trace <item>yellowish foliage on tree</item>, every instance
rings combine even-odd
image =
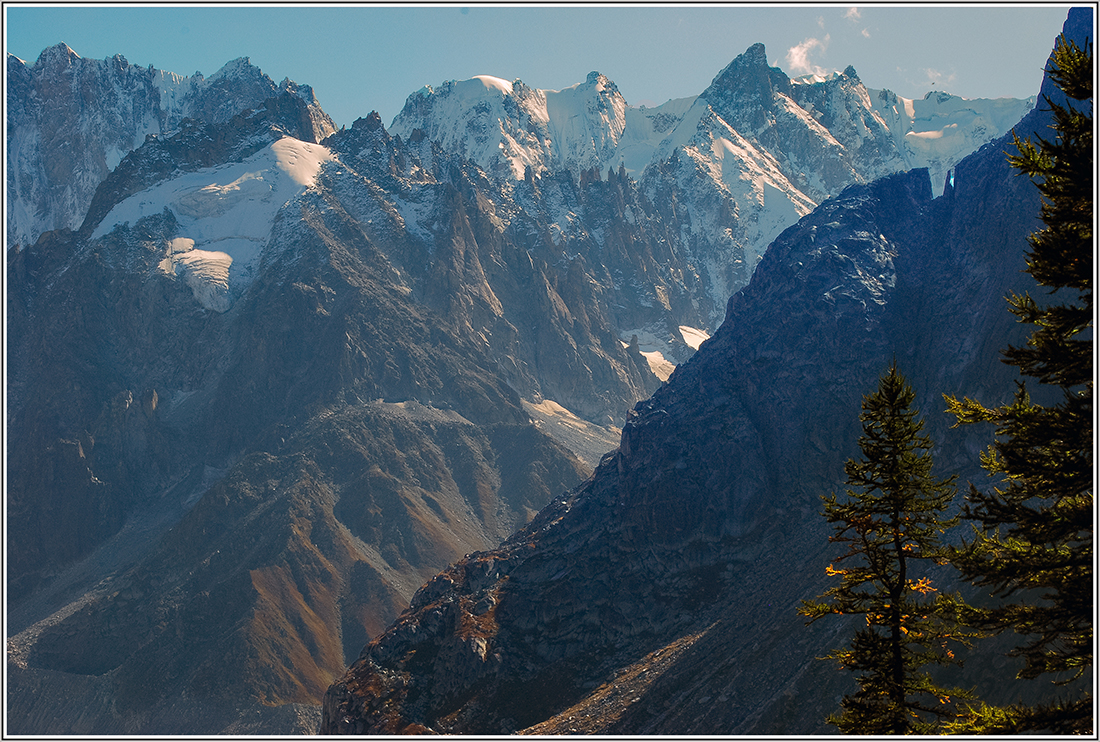
[[[938,591],[931,583],[930,579],[926,577],[923,577],[916,581],[910,580],[907,583],[908,588],[913,591],[921,593],[923,595],[927,595],[928,593]]]

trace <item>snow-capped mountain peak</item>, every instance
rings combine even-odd
[[[440,142],[445,148],[457,148],[486,171],[497,171],[506,163],[500,162],[500,154],[506,143],[505,132],[528,133],[510,155],[507,165],[515,176],[522,178],[526,164],[537,164],[539,158],[523,158],[521,150],[539,147],[527,130],[530,113],[519,109],[515,104],[514,84],[493,76],[482,75],[466,80],[448,80],[437,89],[427,85],[410,96],[391,127],[391,133],[407,138],[418,128],[429,138]]]
[[[746,135],[765,127],[768,118],[767,112],[771,110],[778,95],[791,96],[791,87],[789,79],[781,70],[768,65],[764,44],[753,45],[721,71],[701,95],[725,120]]]
[[[517,179],[524,178],[529,168],[535,173],[556,170],[580,171],[599,167],[612,159],[620,136],[625,126],[626,103],[613,82],[599,72],[591,72],[585,82],[560,90],[533,89],[518,79],[510,83],[501,78],[484,75],[461,81],[450,80],[435,88],[427,85],[409,97],[404,108],[390,126],[391,133],[407,138],[417,129],[446,148],[458,150],[486,171]]]
[[[234,79],[258,77],[264,74],[258,68],[252,65],[249,57],[245,56],[234,59],[228,62],[210,76],[209,81],[213,82],[220,79]]]
[[[566,171],[581,181],[585,172],[623,167],[655,201],[673,198],[679,210],[690,215],[683,228],[699,265],[705,265],[714,306],[724,306],[724,298],[744,285],[767,245],[797,218],[847,186],[918,167],[929,167],[935,193],[941,192],[947,170],[968,153],[1003,132],[1032,106],[1027,102],[1012,102],[998,118],[999,106],[985,102],[970,108],[954,97],[932,96],[919,103],[865,88],[852,65],[841,71],[791,80],[781,69],[769,65],[764,44],[754,44],[720,71],[699,96],[672,100],[655,108],[631,108],[610,79],[593,71],[584,82],[559,90],[544,90],[486,75],[415,92],[391,125],[391,132],[407,140],[415,131],[472,161],[492,177],[509,180]]]
[[[50,67],[67,66],[71,64],[76,60],[80,60],[82,58],[63,41],[53,46],[44,49],[39,56],[34,66],[39,68]]]
[[[612,160],[620,138],[626,126],[626,102],[614,83],[600,72],[592,71],[584,82],[559,91],[545,91],[547,115],[549,119],[551,140],[554,144],[554,160],[571,169],[599,168]]]

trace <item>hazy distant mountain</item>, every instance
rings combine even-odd
[[[942,192],[949,170],[964,156],[1004,133],[1034,105],[1035,99],[967,99],[931,93],[919,102],[862,86],[853,67],[826,77],[788,78],[781,70],[768,66],[764,46],[758,43],[734,60],[700,95],[671,101],[655,108],[631,108],[608,78],[593,71],[584,83],[559,91],[532,89],[523,83],[486,76],[424,88],[410,96],[391,126],[391,133],[407,138],[415,131],[472,160],[491,176],[516,180],[548,172],[619,169],[639,180],[647,197],[660,209],[676,205],[686,261],[696,267],[714,308],[706,323],[712,328],[721,322],[725,299],[746,284],[767,245],[785,228],[846,186],[915,167],[929,167],[936,195]]]
[[[7,206],[6,237],[8,246],[32,244],[42,232],[60,228],[75,229],[82,221],[96,188],[130,151],[140,146],[148,135],[165,135],[178,130],[183,120],[189,118],[218,124],[284,90],[299,96],[307,103],[314,130],[310,141],[318,141],[335,129],[330,118],[321,110],[310,88],[287,80],[277,85],[244,57],[233,61],[206,79],[198,72],[188,78],[171,72],[131,65],[119,55],[107,60],[85,60],[63,43],[44,50],[32,66],[10,54],[7,58]]]

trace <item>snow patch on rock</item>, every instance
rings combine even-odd
[[[628,347],[636,337],[639,351],[646,360],[651,371],[662,381],[667,381],[678,364],[688,359],[710,335],[704,330],[684,325],[679,325],[679,337],[669,331],[651,327],[620,331],[619,338],[624,348]]]
[[[216,251],[209,251],[193,249],[177,258],[177,266],[183,269],[183,276],[198,302],[207,309],[222,313],[230,307],[229,288],[229,275],[233,260],[227,253]]]
[[[680,330],[686,344],[694,350],[698,350],[701,344],[710,337],[710,334],[703,330],[683,325],[680,325],[678,329]]]
[[[178,176],[133,195],[116,205],[91,235],[93,239],[104,236],[121,224],[133,224],[145,217],[171,211],[180,227],[179,236],[170,242],[159,268],[164,273],[183,277],[201,305],[214,311],[224,312],[251,281],[264,246],[268,241],[277,211],[314,185],[322,165],[334,157],[326,147],[285,137],[241,162],[226,164]]]

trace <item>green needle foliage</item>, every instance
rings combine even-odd
[[[835,650],[825,657],[858,674],[859,692],[842,699],[842,712],[827,719],[844,733],[871,735],[939,732],[941,721],[954,717],[954,699],[969,697],[967,692],[939,687],[923,668],[928,665],[960,664],[948,645],[951,641],[967,644],[972,633],[962,629],[956,620],[957,601],[939,594],[926,571],[933,564],[946,563],[940,535],[959,521],[943,516],[956,491],[954,476],[940,481],[932,477],[931,439],[922,433],[923,423],[911,406],[915,394],[893,364],[881,378],[877,390],[864,398],[860,418],[864,430],[859,442],[863,457],[846,462],[847,497],[841,501],[835,494],[823,498],[826,518],[837,527],[830,540],[846,548],[826,573],[840,578],[840,584],[826,591],[823,601],[803,601],[799,612],[813,621],[830,614],[861,614],[867,623],[856,631],[849,647]]]
[[[1056,682],[1067,682],[1082,675],[1092,666],[1093,562],[1092,328],[1093,220],[1092,59],[1091,44],[1084,51],[1063,36],[1054,51],[1051,77],[1076,105],[1062,106],[1046,99],[1054,114],[1054,140],[1016,141],[1019,154],[1008,159],[1013,166],[1034,180],[1042,196],[1041,216],[1045,227],[1031,236],[1026,270],[1065,302],[1044,307],[1027,295],[1010,297],[1010,312],[1035,328],[1025,347],[1005,350],[1005,362],[1018,367],[1022,375],[1061,389],[1060,402],[1051,406],[1035,404],[1021,380],[1011,403],[995,408],[945,395],[949,412],[957,416],[957,424],[994,423],[996,441],[981,458],[984,469],[1000,479],[997,487],[986,493],[971,485],[963,517],[975,522],[973,539],[953,551],[952,560],[964,577],[1007,602],[990,609],[970,609],[973,625],[997,632],[1012,629],[1027,638],[1011,653],[1025,660],[1018,678],[1031,679],[1050,674]],[[1093,729],[1091,696],[1087,694],[1045,706],[1017,705],[1000,709],[979,703],[950,731],[989,733],[1047,732],[1089,734]]]

